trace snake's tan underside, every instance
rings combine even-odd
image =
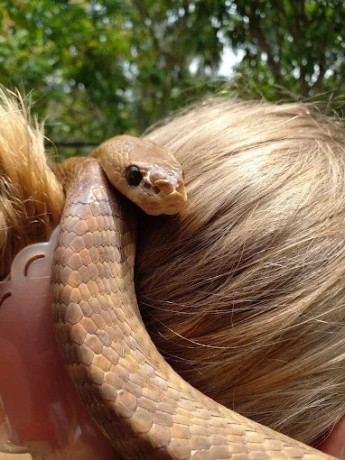
[[[124,200],[108,183],[98,163],[94,160],[86,160],[80,168],[78,174],[68,187],[65,210],[61,224],[61,232],[56,249],[53,279],[54,289],[54,318],[59,342],[70,373],[86,405],[101,429],[125,458],[164,459],[266,459],[277,458],[320,459],[329,457],[309,447],[247,419],[213,401],[186,383],[166,362],[154,346],[142,322],[137,305],[133,278],[135,251],[135,221],[131,205],[124,204]]]

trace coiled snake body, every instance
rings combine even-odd
[[[55,256],[53,283],[54,322],[61,350],[71,376],[89,410],[101,429],[125,458],[164,459],[213,459],[330,458],[315,450],[247,419],[215,402],[186,383],[166,362],[154,346],[142,322],[136,301],[134,282],[135,234],[134,210],[109,183],[111,183],[150,214],[173,214],[183,207],[186,198],[179,163],[165,151],[152,143],[125,136],[120,136],[104,143],[94,153],[95,159],[73,160],[65,166],[66,200]]]

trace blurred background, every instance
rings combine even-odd
[[[32,110],[46,125],[46,133],[62,157],[88,153],[93,146],[118,133],[140,134],[151,125],[186,106],[210,95],[233,95],[245,98],[264,98],[281,102],[293,100],[323,101],[329,108],[342,114],[345,91],[345,1],[334,0],[105,0],[2,0],[0,4],[0,84],[12,89],[18,88],[33,105]]]

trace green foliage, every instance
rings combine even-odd
[[[241,73],[239,82],[249,81],[258,87],[263,95],[270,99],[278,99],[289,94],[294,97],[305,99],[313,97],[321,98],[322,93],[331,93],[340,97],[344,93],[345,85],[344,73],[345,67],[344,53],[345,47],[344,25],[345,15],[345,2],[336,0],[283,0],[278,2],[273,0],[258,0],[252,1],[239,0],[231,2],[234,13],[233,18],[223,17],[223,27],[228,22],[237,22],[232,34],[230,29],[226,35],[233,48],[244,50],[245,55],[239,69]]]
[[[35,101],[33,110],[46,120],[47,134],[56,144],[73,142],[98,143],[106,138],[121,132],[140,133],[151,124],[193,101],[208,94],[236,91],[244,96],[262,95],[271,100],[303,99],[312,98],[329,100],[331,96],[342,100],[345,88],[345,40],[343,29],[345,14],[345,2],[336,0],[177,0],[170,2],[163,0],[4,0],[0,3],[0,83],[7,87],[21,89]],[[223,59],[223,52],[231,49],[242,56],[233,75],[222,76],[219,70]],[[75,148],[64,151],[64,156],[75,153]],[[89,149],[79,149],[80,154]]]

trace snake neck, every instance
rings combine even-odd
[[[76,184],[76,179],[79,177],[84,177],[84,174],[88,175],[88,170],[92,175],[92,170],[97,167],[93,166],[88,166],[89,163],[93,163],[96,161],[89,158],[83,157],[72,157],[67,159],[61,163],[55,164],[53,170],[57,178],[63,187],[65,194],[73,191]]]
[[[110,185],[99,162],[92,158],[72,158],[61,164],[58,173],[63,185],[66,196],[65,206],[61,222],[61,231],[57,246],[61,246],[69,253],[75,252],[76,256],[74,258],[85,264],[85,271],[84,282],[95,279],[95,265],[100,264],[107,268],[106,276],[117,276],[133,279],[136,232],[136,220],[132,205]],[[90,254],[91,248],[98,248],[99,255],[92,258]],[[118,293],[123,296],[123,290]],[[111,251],[106,250],[111,246]],[[77,266],[74,267],[77,272]]]

